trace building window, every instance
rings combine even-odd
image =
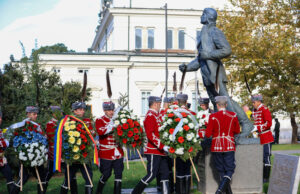
[[[194,91],[192,94],[192,100],[191,109],[192,111],[197,112],[197,109],[196,104],[197,106],[196,99],[196,94]]]
[[[200,38],[201,30],[197,30],[196,33],[197,44],[198,42],[199,44]]]
[[[142,29],[140,28],[136,28],[135,31],[135,48],[137,49],[141,49],[142,47]]]
[[[59,68],[53,68],[53,72],[58,73],[62,72],[61,71],[61,69]]]
[[[178,37],[178,41],[179,49],[184,49],[185,45],[185,35],[184,30],[179,30]]]
[[[167,33],[167,47],[168,49],[172,49],[173,47],[173,43],[172,45],[173,41],[173,30],[168,30]]]
[[[148,49],[153,49],[154,47],[154,29],[148,29]]]
[[[150,95],[150,91],[143,91],[141,94],[142,97],[141,102],[141,106],[142,110],[141,111],[142,115],[146,115],[146,114],[148,110],[149,109],[148,98]]]
[[[87,69],[78,69],[78,73],[81,73],[79,74],[84,73],[88,73],[90,71]]]

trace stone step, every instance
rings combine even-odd
[[[157,188],[146,188],[143,192],[143,193],[148,194],[159,194],[161,193],[157,191]],[[131,194],[131,193],[133,189],[122,189],[121,193],[124,194]]]

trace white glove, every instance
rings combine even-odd
[[[164,145],[163,150],[168,153],[170,148],[169,146],[165,146]]]
[[[124,107],[120,106],[114,111],[114,115],[112,116],[112,120],[115,120],[118,116],[119,111]]]
[[[107,126],[106,129],[107,127],[107,129],[104,135],[109,134],[112,130],[114,126],[112,119]]]
[[[250,132],[252,133],[257,131],[258,130],[256,125],[255,127],[254,125],[254,129]]]

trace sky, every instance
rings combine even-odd
[[[0,65],[7,63],[11,54],[13,54],[16,61],[22,57],[22,50],[19,41],[23,43],[27,56],[30,56],[31,50],[35,48],[35,39],[37,39],[38,47],[43,46],[52,45],[58,43],[63,43],[70,49],[72,49],[78,52],[87,52],[87,50],[92,44],[95,33],[96,26],[98,25],[98,13],[100,9],[100,0],[0,0]]]

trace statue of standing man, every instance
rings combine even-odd
[[[214,111],[217,111],[215,99],[216,96],[227,96],[229,100],[227,108],[230,111],[236,112],[238,116],[238,119],[243,130],[239,137],[244,137],[248,136],[253,128],[253,124],[251,123],[242,109],[237,103],[230,98],[226,87],[227,81],[226,74],[224,66],[220,60],[230,56],[231,52],[231,48],[225,36],[221,30],[216,27],[217,13],[215,9],[211,8],[205,8],[201,17],[201,22],[203,25],[200,35],[200,40],[197,46],[198,52],[198,57],[196,58],[188,64],[181,64],[178,68],[182,71],[188,71],[186,72],[197,71],[200,67],[201,74],[203,79],[203,83],[206,88],[209,97],[214,106]]]

